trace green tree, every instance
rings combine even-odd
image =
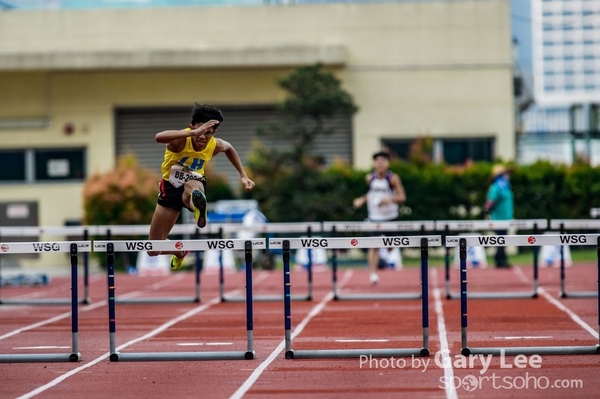
[[[330,134],[334,131],[326,127],[327,120],[338,115],[352,116],[358,109],[349,93],[342,88],[340,80],[330,73],[323,70],[322,65],[318,64],[313,66],[301,67],[278,81],[279,85],[287,94],[286,98],[277,106],[279,119],[259,130],[258,134],[273,137],[288,144],[286,150],[278,150],[264,147],[259,143],[255,146],[250,156],[248,166],[258,187],[248,195],[258,200],[264,212],[271,221],[285,221],[318,220],[325,213],[323,207],[347,207],[348,204],[335,204],[340,197],[335,195],[336,185],[329,175],[321,174],[324,160],[314,155],[314,143],[317,136]]]
[[[156,203],[156,198],[160,176],[153,172],[140,166],[134,155],[129,154],[119,157],[116,168],[110,171],[93,175],[85,183],[83,192],[84,214],[84,223],[90,225],[149,224],[151,220]]]

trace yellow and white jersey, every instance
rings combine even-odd
[[[192,137],[187,137],[184,149],[180,152],[174,153],[165,148],[164,160],[161,166],[161,171],[163,179],[167,180],[175,187],[179,187],[185,184],[185,182],[191,179],[197,180],[201,180],[205,173],[204,169],[207,163],[212,159],[217,143],[215,137],[210,138],[206,146],[202,151],[198,152],[193,148]]]

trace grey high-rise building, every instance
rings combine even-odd
[[[536,103],[543,106],[569,106],[575,104],[600,103],[600,0],[532,0],[531,13],[532,33],[534,89]]]

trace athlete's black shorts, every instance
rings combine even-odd
[[[178,187],[174,187],[169,181],[162,179],[159,184],[159,192],[158,196],[157,203],[162,206],[173,209],[180,212],[185,206],[182,198],[184,191],[184,185]],[[206,194],[206,183],[205,179],[201,180],[203,186]],[[188,210],[192,211],[192,210],[186,207]]]

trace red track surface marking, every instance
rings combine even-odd
[[[358,359],[338,359],[294,360],[284,359],[280,348],[283,336],[283,311],[281,302],[256,302],[254,309],[254,331],[257,360],[243,361],[114,363],[107,360],[108,336],[105,277],[96,279],[90,287],[93,304],[80,307],[80,350],[86,363],[0,364],[0,399],[37,396],[47,399],[84,396],[88,399],[119,397],[229,398],[237,393],[245,398],[319,398],[342,397],[351,399],[377,395],[377,399],[404,396],[415,398],[532,398],[536,399],[597,398],[600,387],[600,355],[543,356],[542,368],[504,368],[499,359],[492,359],[486,372],[480,363],[464,368],[453,363],[460,350],[460,301],[441,299],[444,271],[431,267],[430,336],[431,354],[427,370],[411,367],[410,357],[405,368],[360,367]],[[558,268],[541,268],[540,273],[540,299],[469,299],[469,343],[473,346],[518,346],[587,345],[597,343],[597,335],[575,323],[569,313],[555,304],[561,304],[590,327],[597,323],[597,299],[558,299]],[[420,300],[327,301],[331,288],[331,273],[314,273],[314,302],[293,301],[292,320],[308,320],[294,339],[294,348],[333,349],[346,345],[351,348],[373,345],[378,347],[413,346],[420,336]],[[205,350],[242,348],[245,340],[244,303],[216,304],[151,336],[152,331],[198,308],[198,304],[117,304],[117,342],[131,343],[125,350],[146,351],[197,350],[176,344],[184,343],[232,342],[226,347],[198,347]],[[138,296],[179,296],[193,293],[193,273],[178,273],[176,281],[169,285],[164,277],[117,276],[117,292],[120,298],[134,290]],[[480,377],[491,377],[493,372],[500,377],[525,377],[583,381],[583,388],[559,389],[494,389],[489,380],[472,391],[462,386],[442,386],[440,378],[459,378],[461,382]],[[414,267],[399,271],[383,272],[380,286],[369,286],[367,269],[356,269],[342,292],[411,292],[419,290],[418,272]],[[469,290],[475,292],[531,290],[531,265],[523,268],[525,279],[519,276],[520,270],[497,270],[493,268],[469,271]],[[62,345],[69,339],[69,319],[65,318],[0,340],[0,352],[16,353],[14,347]],[[63,307],[4,306],[0,306],[0,335],[66,313]],[[596,278],[594,265],[575,265],[567,270],[567,291],[595,290]],[[274,271],[262,282],[256,284],[254,294],[282,294],[282,271]],[[207,300],[218,296],[218,275],[202,274],[203,307]],[[293,295],[306,293],[306,273],[293,271]],[[227,292],[245,285],[243,272],[226,275]],[[437,352],[454,367],[442,367],[434,363]],[[388,342],[334,342],[335,340],[384,339]],[[458,293],[458,269],[452,269],[453,292]],[[308,317],[318,303],[324,303],[321,310]],[[18,296],[31,291],[3,290]],[[452,351],[446,357],[439,351],[447,347]],[[502,339],[497,337],[527,337],[532,338]],[[507,357],[506,362],[513,363],[516,357]],[[245,386],[254,373],[254,382]]]
[[[216,297],[206,303],[199,306],[175,318],[171,319],[157,328],[142,336],[131,340],[117,347],[117,352],[139,342],[144,341],[164,331],[175,324],[206,310],[220,301],[220,298]],[[46,384],[35,389],[20,396],[19,399],[31,398],[40,394],[58,385],[65,380],[84,370],[89,368],[108,358],[109,353],[106,353],[101,356],[62,375],[54,379]],[[239,289],[228,293],[230,295],[238,294]],[[129,294],[129,296],[137,295],[140,291]],[[259,283],[262,278],[258,277],[255,282]],[[168,284],[164,282],[157,284],[163,286]],[[175,280],[181,280],[177,276]]]

